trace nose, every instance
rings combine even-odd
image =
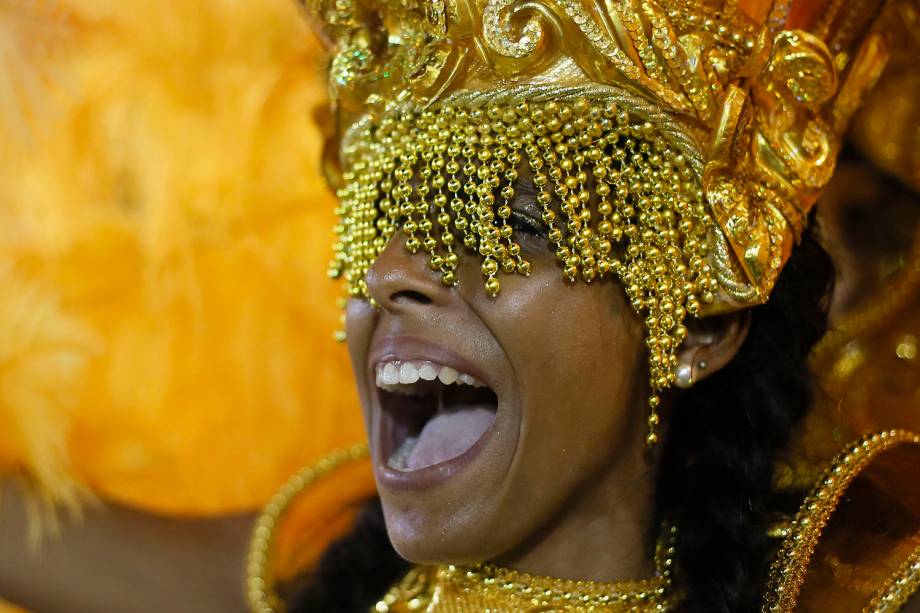
[[[384,249],[368,270],[366,277],[367,288],[372,299],[384,309],[391,312],[404,311],[430,306],[443,305],[449,299],[450,289],[441,282],[440,272],[431,270],[428,265],[428,254],[423,251],[413,254],[406,249],[406,235],[401,230],[391,238]]]

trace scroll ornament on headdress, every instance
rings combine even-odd
[[[865,92],[879,75],[887,57],[883,39],[869,29],[884,0],[818,0],[811,2],[751,0],[305,0],[335,52],[330,74],[331,96],[337,112],[338,137],[347,149],[349,130],[362,119],[408,101],[423,107],[466,93],[513,100],[515,90],[537,95],[568,90],[587,94],[618,91],[633,101],[628,110],[650,121],[687,160],[702,189],[715,224],[709,233],[707,258],[718,287],[703,313],[727,311],[765,301],[804,226],[812,206],[833,172],[842,133]],[[326,171],[334,177],[340,171],[335,160]]]

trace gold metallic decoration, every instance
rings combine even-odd
[[[674,603],[666,595],[662,581],[651,580],[644,582],[600,583],[581,581],[568,581],[546,577],[537,577],[485,565],[480,567],[465,568],[452,566],[414,569],[370,610],[374,613],[408,613],[412,611],[423,611],[433,613],[479,613],[486,611],[497,613],[521,613],[594,611],[598,613],[626,613],[663,612],[672,610]]]
[[[626,613],[665,612],[673,609],[679,598],[674,591],[671,580],[676,529],[672,527],[664,529],[656,547],[656,576],[645,580],[614,582],[599,582],[568,580],[531,575],[487,564],[465,567],[452,566],[415,567],[402,579],[371,609],[372,613],[407,613],[411,611],[424,611],[430,613],[520,613],[592,611],[598,613]]]
[[[794,447],[795,461],[781,467],[786,487],[813,480],[813,474],[834,451],[838,440],[874,431],[896,428],[920,431],[920,361],[909,358],[916,353],[916,339],[920,334],[920,196],[920,113],[915,102],[920,94],[920,4],[915,0],[890,1],[878,23],[890,41],[891,58],[879,82],[853,120],[849,135],[851,145],[867,159],[843,164],[819,204],[819,219],[823,236],[837,266],[838,309],[832,309],[832,327],[811,352],[811,364],[823,392],[808,416]],[[871,235],[877,237],[871,240],[856,237]],[[884,179],[887,174],[899,181]],[[861,216],[866,222],[855,224]]]
[[[330,78],[338,129],[330,144],[338,159],[326,169],[342,200],[338,247],[332,273],[346,278],[351,296],[366,296],[364,273],[397,229],[404,231],[408,250],[427,252],[431,267],[452,286],[460,252],[466,247],[480,255],[487,293],[497,296],[503,274],[527,274],[529,267],[507,222],[515,183],[525,161],[539,180],[546,232],[566,280],[592,282],[611,273],[623,282],[635,307],[649,326],[652,443],[659,391],[671,385],[685,316],[725,312],[765,302],[805,223],[811,208],[833,171],[842,132],[865,91],[876,79],[887,57],[880,37],[865,34],[882,0],[802,6],[795,2],[660,0],[310,0],[306,3],[335,49]]]
[[[671,149],[650,122],[640,122],[612,101],[597,105],[579,97],[571,102],[496,104],[470,110],[450,104],[450,100],[421,109],[416,106],[399,107],[376,122],[366,121],[344,154],[348,168],[339,194],[342,222],[332,275],[344,275],[354,297],[367,297],[365,273],[398,228],[404,232],[409,252],[424,251],[445,285],[456,285],[458,243],[481,255],[485,289],[491,297],[500,293],[499,273],[528,275],[532,264],[523,257],[510,222],[518,172],[524,162],[531,172],[546,234],[567,280],[588,282],[614,275],[621,281],[635,310],[645,317],[652,389],[656,393],[674,383],[678,347],[687,333],[683,320],[714,299],[715,282],[706,263],[708,231],[712,221],[685,157]],[[657,424],[658,395],[651,396],[650,426]]]
[[[842,124],[834,98],[839,89],[860,93],[877,75],[885,59],[879,50],[842,66],[858,83],[838,76],[839,69],[824,40],[805,30],[777,29],[738,10],[734,1],[723,12],[693,0],[607,2],[602,7],[587,1],[444,0],[435,3],[349,0],[308,2],[337,46],[333,72],[334,93],[339,107],[341,136],[360,119],[407,98],[424,106],[462,90],[483,92],[499,87],[506,98],[520,97],[516,90],[532,84],[632,91],[672,115],[687,143],[697,150],[698,173],[707,175],[703,186],[737,261],[737,270],[725,270],[747,303],[764,301],[786,252],[786,240],[800,233],[808,209],[832,172],[839,136],[830,122]],[[857,38],[843,3],[833,3],[813,26],[841,49]],[[777,6],[770,18],[789,13]],[[861,3],[862,12],[873,14],[869,3]]]
[[[917,548],[902,565],[896,574],[892,576],[888,582],[880,588],[872,602],[864,609],[864,613],[897,613],[920,588],[920,548]]]
[[[317,481],[345,463],[366,457],[368,453],[367,445],[359,444],[347,449],[340,449],[330,454],[315,464],[304,468],[294,475],[275,493],[256,520],[248,551],[246,573],[246,593],[249,610],[253,613],[282,613],[285,609],[284,604],[275,589],[275,582],[271,567],[271,556],[278,525],[294,499],[303,491]]]
[[[907,431],[893,430],[864,437],[837,456],[800,507],[793,520],[772,525],[769,536],[783,540],[772,562],[763,611],[794,611],[796,606],[834,608],[838,598],[852,599],[845,604],[880,613],[895,612],[920,586],[920,564],[916,547],[920,534],[895,530],[890,538],[880,539],[871,520],[860,526],[844,521],[836,526],[836,535],[828,525],[834,514],[847,513],[846,505],[857,504],[857,516],[868,518],[891,512],[891,504],[902,510],[916,498],[917,490],[898,481],[913,474],[920,449],[920,437]],[[675,611],[682,596],[672,581],[677,525],[665,524],[655,547],[656,576],[643,580],[604,583],[533,576],[492,565],[415,567],[372,607],[372,613],[403,613],[409,611],[444,613],[583,611],[610,612]],[[366,446],[361,445],[334,453],[291,478],[272,499],[256,523],[248,557],[247,580],[249,606],[253,613],[283,613],[285,606],[273,579],[278,561],[277,543],[283,520],[321,478],[334,478],[331,473],[367,456]],[[827,580],[816,566],[820,556],[853,561],[861,575],[859,590],[841,595],[838,579]],[[870,537],[873,543],[865,561],[847,546],[861,535]],[[890,481],[880,489],[853,492],[857,478],[872,481],[880,476]],[[818,584],[799,594],[807,577],[818,575]],[[818,545],[836,540],[844,548],[819,551]],[[913,518],[904,525],[917,526],[916,514],[906,510]],[[890,555],[893,547],[904,555]],[[880,497],[893,496],[878,504]]]
[[[905,444],[920,444],[920,437],[904,430],[892,430],[865,437],[838,457],[811,494],[804,501],[790,526],[789,531],[771,566],[763,611],[768,613],[793,611],[808,570],[810,561],[827,524],[851,482],[880,454],[898,445]]]

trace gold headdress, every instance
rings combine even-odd
[[[685,334],[684,317],[728,311],[766,301],[819,193],[832,174],[841,135],[862,96],[884,66],[884,44],[868,31],[883,0],[829,1],[583,0],[308,0],[335,52],[330,77],[340,147],[327,170],[340,190],[342,220],[333,274],[345,276],[352,296],[366,296],[365,273],[392,234],[402,229],[410,251],[424,250],[446,284],[456,283],[457,241],[480,254],[487,292],[498,295],[500,274],[528,274],[531,265],[522,256],[509,220],[519,168],[529,163],[546,230],[567,279],[589,281],[615,274],[648,327],[653,411],[660,391],[675,381],[676,351]]]

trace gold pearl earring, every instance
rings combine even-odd
[[[676,375],[675,385],[680,388],[685,389],[690,388],[694,384],[693,375],[693,369],[692,364],[682,364],[677,367],[675,375]]]

